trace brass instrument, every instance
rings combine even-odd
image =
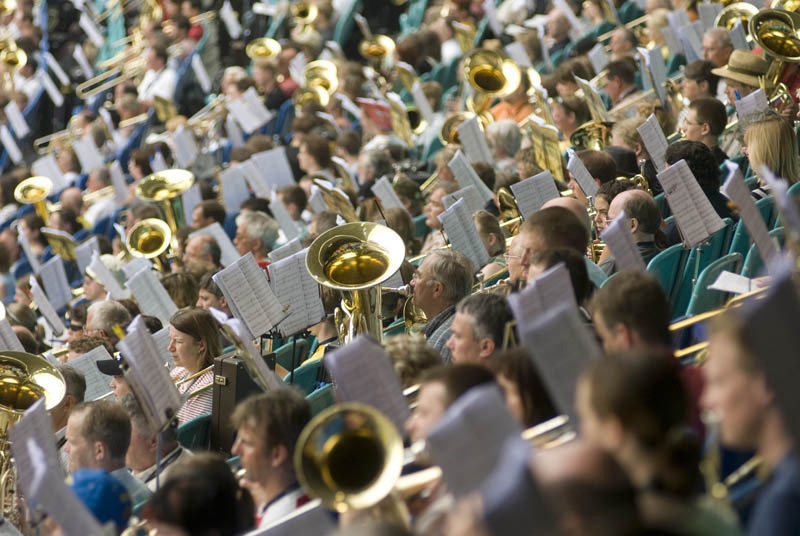
[[[292,16],[294,20],[295,26],[307,26],[312,24],[316,19],[318,15],[318,8],[316,4],[307,2],[299,2],[299,3],[291,5],[290,10]]]
[[[472,23],[467,24],[460,22],[452,22],[452,28],[453,34],[460,47],[463,54],[470,52],[475,46],[475,42],[477,31]]]
[[[321,285],[342,291],[343,295],[341,306],[337,311],[340,341],[345,344],[353,340],[359,332],[367,334],[380,341],[382,336],[380,285],[399,269],[405,257],[405,246],[402,239],[397,233],[385,226],[370,222],[353,222],[335,227],[323,233],[311,244],[306,259],[306,267],[310,275]]]
[[[47,223],[49,219],[49,214],[46,202],[46,198],[52,193],[53,185],[52,180],[47,177],[41,176],[33,176],[24,180],[17,185],[14,191],[14,197],[17,202],[22,205],[26,205],[30,204],[34,205],[35,212]]]
[[[359,43],[359,53],[365,59],[377,70],[385,61],[389,57],[393,54],[396,47],[395,43],[389,36],[380,34],[367,36]]]
[[[224,95],[217,95],[214,99],[199,110],[187,120],[187,124],[194,129],[204,132],[208,132],[211,126],[215,121],[223,119],[227,113],[226,101],[227,97]]]
[[[467,105],[469,110],[475,113],[483,112],[490,106],[493,99],[502,98],[511,94],[520,86],[522,72],[512,60],[503,56],[499,53],[488,49],[477,49],[467,54],[463,61],[463,71],[465,79],[476,91],[476,96],[468,100]]]
[[[714,26],[724,28],[731,31],[737,21],[741,21],[743,28],[747,29],[751,18],[758,13],[759,9],[749,2],[738,2],[727,5],[717,16],[714,22]]]
[[[650,15],[646,15],[630,21],[624,24],[624,27],[631,30],[637,29],[638,27],[646,25],[650,18]],[[616,26],[615,28],[597,37],[597,43],[604,43],[610,39],[619,26]],[[638,35],[641,44],[644,45],[647,43],[641,43],[642,39],[642,34],[637,32],[637,37]],[[610,9],[605,4],[603,5],[604,11],[608,10],[610,13]],[[607,20],[613,20],[613,18],[606,15]]]
[[[780,83],[784,72],[788,64],[800,62],[800,36],[798,32],[800,28],[800,13],[773,9],[759,10],[749,20],[749,33],[752,37],[756,45],[762,49],[767,59],[770,60],[769,69],[761,84],[768,98],[776,97],[776,91],[781,92]]]
[[[276,40],[269,38],[258,38],[249,42],[246,46],[245,50],[248,57],[253,60],[263,60],[276,58],[280,53],[282,49],[281,45]]]
[[[588,149],[601,151],[606,147],[612,145],[612,131],[613,123],[609,122],[600,122],[593,121],[582,124],[570,137],[570,144],[578,151]]]
[[[427,129],[428,125],[419,110],[417,106],[410,105],[406,107],[406,113],[411,131],[416,135],[421,135]]]
[[[126,235],[125,240],[125,247],[131,256],[153,260],[158,270],[163,272],[164,267],[158,258],[169,249],[173,236],[173,234],[168,224],[159,218],[149,218],[141,221],[134,225]]]
[[[453,144],[459,144],[460,142],[457,129],[463,122],[475,116],[475,113],[462,111],[451,114],[446,118],[439,132],[439,137],[444,145]],[[478,119],[478,124],[481,130],[485,130],[486,126],[494,120],[488,111],[484,111],[477,115]]]
[[[123,58],[118,65],[76,86],[76,95],[81,99],[89,99],[109,89],[129,80],[133,80],[142,76],[147,69],[146,60],[143,56],[137,56],[133,59]]]
[[[329,96],[336,92],[338,88],[338,71],[336,66],[333,62],[325,60],[318,60],[307,63],[303,73],[302,87],[312,88],[317,87],[321,88],[329,94]]]
[[[173,236],[177,233],[178,229],[186,225],[182,199],[182,194],[194,184],[196,178],[190,171],[179,169],[171,169],[151,174],[142,179],[136,188],[136,195],[143,199],[157,202],[163,209],[165,217]]]
[[[357,213],[350,200],[342,190],[332,186],[331,183],[324,179],[315,178],[312,183],[317,186],[325,202],[329,209],[340,214],[346,222],[358,222],[359,220]]]
[[[330,95],[322,86],[315,86],[298,88],[293,94],[292,98],[295,108],[296,115],[302,109],[304,105],[310,102],[315,102],[326,108],[330,100]]]
[[[216,20],[217,13],[214,11],[208,11],[189,18],[189,22],[193,25],[201,25],[212,22]]]
[[[141,124],[148,120],[149,114],[145,113],[142,113],[127,119],[121,120],[118,125],[118,129],[123,129]]]
[[[508,187],[505,186],[498,189],[497,196],[500,214],[502,220],[501,227],[507,230],[511,236],[518,234],[519,229],[522,219],[519,207],[515,197]]]

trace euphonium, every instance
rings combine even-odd
[[[52,191],[53,187],[52,180],[47,177],[41,176],[32,176],[19,183],[14,190],[14,198],[20,204],[24,205],[33,204],[36,213],[47,223],[49,219],[49,213],[46,204],[46,199]]]
[[[715,19],[714,24],[715,27],[721,27],[730,30],[734,27],[737,21],[741,21],[743,29],[748,29],[749,21],[759,10],[756,6],[748,2],[737,2],[729,5],[722,9]]]
[[[511,60],[494,51],[486,49],[477,49],[467,54],[463,62],[463,70],[465,78],[477,93],[474,99],[470,99],[467,104],[469,109],[476,113],[484,112],[490,105],[492,100],[496,98],[502,98],[511,94],[520,86],[522,73],[518,66]]]
[[[160,272],[163,268],[158,258],[169,249],[173,235],[168,224],[162,220],[157,218],[149,218],[141,221],[134,225],[126,235],[125,240],[125,249],[134,257],[138,257],[148,259],[152,259]]]
[[[159,203],[165,214],[166,221],[174,237],[180,227],[184,227],[186,223],[182,200],[182,194],[194,184],[196,178],[190,171],[179,169],[170,169],[150,174],[142,179],[135,189],[137,197]]]
[[[582,124],[570,137],[570,144],[577,150],[591,149],[601,151],[612,143],[611,139],[613,123],[592,121]]]
[[[397,233],[385,226],[369,222],[353,222],[335,227],[321,234],[310,246],[306,259],[306,267],[309,273],[319,284],[342,291],[343,295],[341,310],[345,316],[339,325],[340,341],[345,344],[355,338],[357,334],[364,333],[380,341],[382,334],[380,285],[399,269],[405,257],[405,246],[402,239]]]
[[[389,36],[377,34],[367,37],[362,40],[359,45],[359,52],[363,58],[367,60],[376,69],[383,64],[386,59],[393,54],[396,47],[395,43]]]
[[[281,45],[275,40],[270,38],[257,38],[248,43],[245,49],[247,56],[253,60],[276,58],[282,49]]]
[[[800,61],[800,13],[775,9],[765,9],[757,12],[749,19],[749,33],[752,37],[755,44],[763,50],[767,60],[771,63],[762,83],[762,88],[770,99],[776,95],[775,90],[780,91],[781,82],[788,67]]]

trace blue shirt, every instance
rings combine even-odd
[[[763,488],[761,494],[757,497],[748,526],[747,534],[755,536],[769,535],[775,536],[800,534],[800,461],[794,453],[788,453],[777,466]]]

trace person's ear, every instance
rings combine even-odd
[[[638,230],[638,220],[639,219],[631,217],[633,218],[629,218],[629,222],[630,228],[632,233],[636,233]]]
[[[710,133],[710,127],[708,123],[703,123],[699,126],[701,126],[701,133],[705,136],[709,135]]]
[[[268,454],[268,458],[271,466],[274,467],[279,467],[286,463],[290,458],[288,450],[284,445],[279,445],[272,448]]]
[[[479,347],[479,353],[480,357],[484,359],[488,359],[494,353],[495,349],[495,342],[490,338],[485,338],[478,341]]]

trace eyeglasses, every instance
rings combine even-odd
[[[513,259],[517,259],[521,258],[521,255],[513,255],[509,253],[505,253],[504,252],[503,257],[506,262],[510,259],[515,258]]]
[[[73,331],[83,331],[84,327],[83,325],[71,323],[66,326],[68,330]]]

